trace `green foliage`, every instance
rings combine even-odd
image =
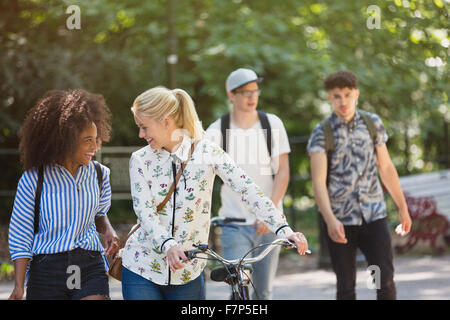
[[[11,280],[13,279],[14,271],[14,266],[11,264],[7,262],[4,262],[0,264],[0,281],[3,280]]]
[[[302,1],[185,0],[175,2],[175,24],[178,61],[176,65],[176,86],[186,89],[193,97],[205,128],[228,108],[224,85],[227,75],[237,67],[251,67],[264,77],[260,107],[281,117],[290,136],[307,137],[314,127],[329,111],[322,82],[327,74],[343,68],[351,69],[359,76],[361,93],[359,107],[376,112],[382,117],[390,136],[388,147],[401,175],[411,172],[430,171],[449,166],[449,143],[444,130],[444,122],[450,119],[448,96],[448,35],[449,5],[447,1],[412,0]],[[73,1],[37,0],[12,0],[0,3],[0,144],[2,148],[17,148],[19,127],[27,111],[46,90],[81,87],[104,95],[113,113],[113,136],[109,145],[140,145],[136,128],[129,109],[135,97],[145,89],[159,85],[168,86],[167,63],[169,40],[168,0],[139,1],[95,0],[77,2],[81,9],[81,30],[67,30],[66,19],[70,16],[64,12]],[[294,175],[303,178],[290,188],[291,197],[312,196],[304,139],[292,145],[291,170]],[[19,174],[18,165],[2,157],[1,165],[10,176],[3,184],[14,190]],[[380,29],[368,29],[366,20],[373,15],[366,8],[375,4],[380,10]],[[9,212],[11,207],[2,207],[2,212]]]

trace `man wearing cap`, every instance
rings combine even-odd
[[[262,81],[253,70],[240,68],[232,72],[226,80],[226,87],[227,95],[232,106],[230,114],[224,116],[211,124],[206,133],[207,138],[222,146],[234,160],[262,190],[264,194],[269,195],[278,209],[282,210],[282,201],[289,182],[289,165],[288,156],[290,149],[287,133],[282,122],[277,116],[257,110],[260,91],[258,84]],[[247,222],[224,226],[222,230],[221,241],[223,254],[226,259],[242,258],[251,249],[261,244],[273,241],[276,236],[262,223],[256,220],[255,216],[244,207],[239,196],[234,193],[227,185],[223,184],[221,190],[221,207],[218,215],[222,217],[245,218]],[[256,292],[253,293],[253,299],[266,300],[272,299],[272,288],[278,262],[280,248],[276,248],[261,261],[253,265],[254,269],[252,276]],[[257,256],[265,247],[251,252],[250,256]]]

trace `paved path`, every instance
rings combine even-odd
[[[423,256],[419,257],[398,257],[394,259],[395,267],[395,278],[399,300],[427,300],[431,299],[450,300],[450,255],[438,257]],[[323,270],[308,270],[300,273],[289,274],[277,276],[275,282],[274,299],[281,300],[333,300],[335,296],[335,276],[331,271]],[[357,276],[357,299],[375,300],[375,291],[367,288],[366,282],[368,278],[368,274],[365,269],[359,269]],[[206,291],[208,300],[224,300],[228,298],[229,290],[226,284],[207,281]],[[111,290],[111,296],[114,301],[122,298],[120,281],[111,280],[110,284]],[[13,283],[0,283],[0,299],[7,299],[13,287]]]

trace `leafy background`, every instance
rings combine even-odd
[[[192,95],[205,128],[228,109],[224,85],[227,74],[239,67],[250,67],[265,79],[261,86],[260,108],[278,115],[285,123],[291,142],[291,182],[285,202],[285,210],[291,222],[314,233],[316,229],[316,217],[309,173],[309,162],[305,151],[307,138],[316,124],[331,111],[322,83],[327,74],[342,69],[351,69],[360,77],[360,108],[380,114],[389,133],[388,148],[400,175],[433,171],[450,167],[448,124],[450,120],[448,55],[449,51],[449,0],[363,0],[357,1],[229,0],[137,1],[100,0],[78,1],[10,0],[0,2],[0,164],[2,168],[0,190],[14,190],[22,171],[17,155],[18,131],[27,111],[49,89],[83,88],[104,95],[113,115],[113,137],[108,146],[141,146],[129,107],[136,96],[148,88],[159,85],[184,88]],[[129,201],[114,201],[109,215],[113,223],[133,222],[134,216]],[[8,224],[14,194],[3,191],[0,198],[0,223]],[[66,8],[74,4],[81,8],[81,30],[68,30]],[[373,4],[379,7],[380,29],[370,29],[367,22],[378,18],[367,8]],[[174,47],[179,61],[171,67],[166,62]],[[171,42],[171,29],[176,40]],[[216,198],[214,209],[219,205]]]

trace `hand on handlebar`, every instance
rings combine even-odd
[[[183,262],[188,260],[183,249],[179,246],[177,245],[170,248],[167,253],[167,260],[169,264],[171,271],[175,272],[175,271],[179,269],[184,268],[184,266]]]
[[[308,249],[308,243],[306,238],[303,234],[299,232],[295,232],[287,237],[288,240],[292,242],[295,246],[297,250],[297,252],[301,255],[305,255],[306,253],[310,253],[310,251]]]

